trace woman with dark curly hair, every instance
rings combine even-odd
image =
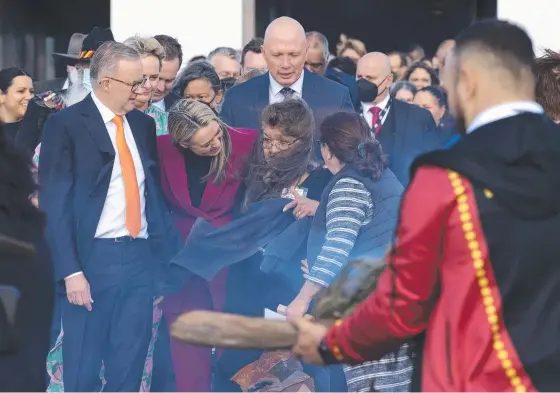
[[[440,82],[438,77],[435,71],[430,67],[422,62],[417,62],[412,65],[407,71],[404,77],[404,80],[410,82],[418,89],[428,86],[439,86]]]

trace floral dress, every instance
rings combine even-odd
[[[50,379],[46,392],[64,392],[62,347],[64,334],[62,325],[54,347],[49,352],[47,356],[46,368]],[[140,388],[139,392],[149,392],[151,386],[153,367],[153,354],[156,340],[157,340],[159,327],[162,317],[162,311],[159,306],[154,305],[153,313],[152,336],[147,352]],[[154,105],[150,105],[144,112],[153,118],[156,124],[156,136],[167,134],[167,113]],[[104,377],[104,366],[102,362],[99,377],[102,383],[102,392],[106,384]],[[40,144],[35,152],[34,161],[37,168],[39,163]]]

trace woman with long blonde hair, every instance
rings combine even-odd
[[[232,212],[238,201],[238,191],[244,179],[248,159],[257,136],[257,130],[232,128],[223,123],[208,104],[192,99],[184,99],[177,102],[169,111],[168,124],[169,135],[158,135],[157,140],[163,191],[175,222],[182,235],[183,240],[187,238],[196,219],[201,218],[210,222],[215,226],[220,226],[230,221],[232,217]],[[213,281],[208,282],[196,276],[189,279],[179,293],[166,297],[161,304],[167,324],[170,325],[183,313],[194,309],[221,310],[225,299],[227,271],[222,271]],[[211,349],[191,346],[174,340],[171,344],[171,350],[176,377],[177,391],[210,391]],[[188,372],[183,368],[188,364]]]

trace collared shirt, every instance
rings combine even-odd
[[[158,108],[164,111],[166,111],[165,101],[166,100],[162,99],[159,101],[153,101],[152,104],[153,105]]]
[[[540,114],[544,113],[542,106],[533,101],[516,101],[493,106],[487,109],[478,114],[468,127],[466,132],[468,134],[481,127],[487,124],[523,113],[533,113]]]
[[[285,97],[280,92],[285,86],[280,85],[269,73],[269,102],[270,104],[279,102],[283,101]],[[289,88],[295,91],[294,97],[295,96],[302,98],[304,73],[303,70],[300,76]]]
[[[361,103],[362,107],[362,113],[363,117],[367,123],[371,128],[372,125],[373,115],[370,111],[370,109],[374,107],[379,107],[382,111],[388,104],[390,99],[390,95],[388,94],[385,99],[376,105],[374,105],[371,103]],[[381,124],[383,125],[390,111],[389,109],[384,115],[381,119]]]
[[[115,157],[109,186],[104,206],[100,217],[95,235],[96,238],[115,238],[130,235],[126,227],[126,203],[124,182],[122,176],[122,171],[119,159],[119,154],[116,142],[116,137],[117,127],[112,121],[116,115],[97,98],[92,91],[91,95],[94,102],[100,113],[106,128],[115,151]],[[123,123],[126,141],[132,156],[135,168],[139,190],[141,213],[141,229],[137,238],[148,238],[146,215],[145,212],[145,175],[137,146],[129,124],[125,116],[123,116]]]

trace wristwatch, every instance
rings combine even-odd
[[[323,339],[320,344],[319,347],[318,351],[321,358],[325,364],[335,364],[340,363],[332,352],[330,348],[329,348],[325,339]]]

